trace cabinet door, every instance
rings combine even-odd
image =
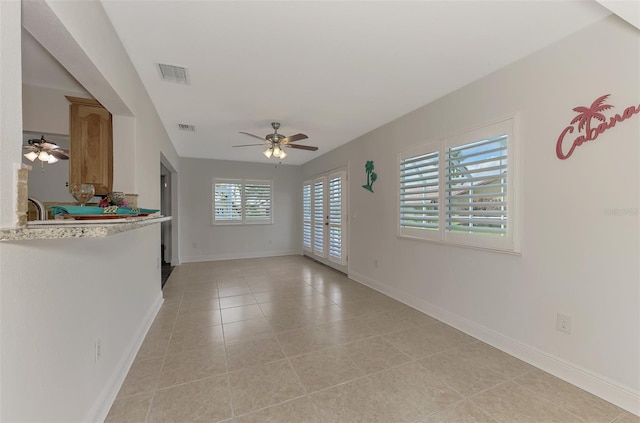
[[[66,97],[70,102],[70,147],[69,170],[69,184],[86,183],[93,184],[97,195],[106,194],[112,192],[113,176],[113,158],[112,119],[111,114],[96,101],[71,97]]]

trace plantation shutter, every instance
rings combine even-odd
[[[271,183],[266,181],[246,181],[244,188],[245,219],[247,223],[271,221],[272,217],[272,190]]]
[[[507,135],[503,134],[482,140],[448,148],[447,153],[445,174],[446,182],[446,231],[451,232],[471,234],[481,234],[503,236],[507,236],[507,178],[508,174],[507,161]]]
[[[321,257],[326,257],[325,242],[325,223],[324,194],[325,178],[319,178],[314,181],[313,215],[313,250],[315,254]]]
[[[328,194],[329,224],[328,228],[329,232],[328,237],[329,259],[335,262],[342,264],[346,264],[346,258],[344,250],[344,231],[346,216],[345,205],[345,188],[346,172],[342,171],[329,176]]]
[[[214,180],[214,222],[226,222],[231,223],[235,222],[242,223],[242,185],[241,181],[221,180]]]
[[[440,204],[439,193],[439,151],[434,151],[428,153],[400,158],[400,184],[399,199],[400,217],[399,221],[400,227],[400,232],[409,235],[415,234],[415,232],[433,231],[437,232],[440,228],[439,223]]]
[[[311,240],[312,238],[312,221],[311,219],[312,215],[311,182],[305,182],[303,186],[303,248],[308,251],[312,250]]]

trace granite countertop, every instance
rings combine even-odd
[[[172,216],[149,216],[110,220],[70,220],[60,221],[52,220],[28,222],[27,227],[13,228],[6,228],[0,229],[0,241],[14,241],[48,239],[79,238],[97,238],[104,237],[150,225],[172,220]]]

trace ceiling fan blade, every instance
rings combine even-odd
[[[56,149],[54,150],[48,151],[49,154],[52,155],[57,158],[63,160],[68,160],[69,158],[68,154],[69,154],[68,150]]]
[[[287,143],[289,143],[305,139],[308,139],[308,136],[304,134],[301,133],[286,137],[280,142]]]
[[[265,141],[265,138],[259,136],[246,132],[240,131],[239,133],[247,135],[261,140]]]
[[[34,146],[28,145],[22,147],[24,151],[38,151],[38,148]]]
[[[292,144],[285,144],[286,147],[291,148],[307,150],[312,151],[317,151],[319,147],[302,145]]]
[[[266,144],[264,143],[260,144],[255,144],[239,145],[235,145],[231,147],[239,147],[256,146],[263,146]]]
[[[60,147],[56,144],[48,142],[41,142],[39,146],[45,149],[55,150],[56,149],[60,149]]]

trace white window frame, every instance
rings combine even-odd
[[[211,225],[254,225],[273,224],[274,208],[273,180],[239,179],[214,178],[212,182],[212,198]],[[216,184],[223,184],[223,183],[240,185],[241,189],[241,219],[216,219],[216,204],[215,200],[216,196]],[[246,213],[247,205],[246,190],[246,186],[254,184],[265,185],[269,185],[269,216],[266,218],[247,218]]]
[[[514,114],[450,136],[439,140],[425,143],[398,154],[397,167],[398,186],[397,205],[397,237],[416,239],[452,245],[462,246],[516,254],[520,254],[520,244],[519,235],[521,231],[520,182],[520,151],[519,114]],[[451,148],[497,136],[503,134],[507,134],[507,226],[507,233],[503,236],[499,236],[469,233],[459,233],[447,231],[446,226],[447,221],[446,164],[447,151]],[[401,162],[408,158],[426,154],[437,152],[439,172],[438,185],[438,201],[439,211],[438,226],[437,230],[403,228],[401,224]]]

